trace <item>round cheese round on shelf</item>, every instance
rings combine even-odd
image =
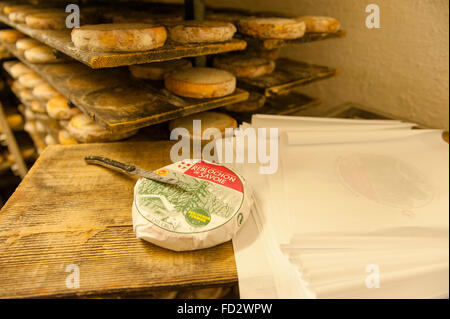
[[[231,40],[236,31],[236,27],[230,23],[218,21],[185,21],[182,23],[169,26],[169,36],[171,40],[181,43],[206,43],[223,42]]]
[[[49,30],[62,30],[66,29],[66,19],[69,14],[62,10],[61,11],[39,12],[26,15],[25,20],[26,25],[31,28],[36,29]]]
[[[7,17],[10,13],[14,12],[34,8],[30,5],[24,5],[18,4],[20,5],[11,4],[7,4],[3,6],[3,12]]]
[[[132,208],[133,228],[137,237],[150,242],[161,247],[176,251],[185,251],[201,249],[215,246],[230,240],[247,220],[253,205],[253,198],[250,188],[239,174],[224,166],[199,160],[185,160],[168,165],[155,171],[158,174],[174,179],[180,183],[175,186],[170,184],[156,182],[148,179],[142,178],[137,181],[134,190],[134,199]]]
[[[28,49],[38,46],[42,45],[40,42],[34,39],[30,38],[23,38],[25,39],[21,39],[17,40],[16,45],[17,50],[20,52],[22,52]]]
[[[49,100],[47,103],[46,108],[48,115],[53,118],[59,120],[67,120],[80,112],[79,108],[74,107],[70,107],[69,102],[65,97],[61,95],[57,95]]]
[[[46,63],[55,63],[64,61],[63,59],[56,56],[55,52],[51,47],[44,45],[39,45],[24,51],[24,55],[26,60],[31,63],[39,63],[37,64]]]
[[[124,139],[136,134],[137,131],[119,132],[112,132],[103,127],[96,123],[88,116],[83,113],[81,113],[72,117],[68,125],[67,124],[67,129],[71,136],[75,138],[77,141],[86,143],[99,142],[103,142],[114,141]]]
[[[39,133],[45,133],[47,132],[47,128],[45,124],[42,121],[38,120],[35,122],[36,126],[36,132]]]
[[[24,126],[24,130],[28,133],[30,134],[34,134],[38,131],[36,131],[36,126],[34,121],[27,121]]]
[[[297,19],[297,20],[305,23],[306,27],[306,32],[317,33],[333,33],[337,32],[340,28],[340,22],[336,18],[323,16],[305,16]]]
[[[44,139],[44,141],[47,146],[52,145],[54,145],[59,144],[57,140],[50,134],[47,134]]]
[[[45,80],[37,74],[33,72],[34,73],[27,73],[22,75],[18,77],[18,81],[24,88],[31,89],[40,84],[45,82]]]
[[[191,139],[196,138],[201,140],[203,133],[209,131],[207,130],[211,128],[215,128],[219,130],[221,134],[221,139],[224,135],[226,128],[237,128],[237,121],[228,115],[223,113],[215,112],[208,111],[195,114],[180,118],[170,121],[169,125],[169,129],[172,130],[176,128],[185,128],[189,132],[189,136]],[[199,134],[199,135],[194,136],[194,130],[193,128],[194,120],[201,120],[201,132],[195,132]]]
[[[46,107],[42,105],[39,101],[35,100],[32,100],[31,103],[30,108],[33,112],[38,113],[46,113]]]
[[[19,92],[19,96],[20,100],[24,101],[26,103],[31,103],[32,100],[34,100],[34,97],[29,90],[25,89],[21,89]]]
[[[164,45],[167,37],[167,33],[164,26],[148,24],[99,24],[97,25],[86,25],[73,29],[71,35],[72,41],[77,48],[85,50],[105,52],[145,51],[155,49]]]
[[[279,39],[293,39],[300,38],[304,35],[306,27],[304,22],[295,19],[272,17],[264,17],[260,18],[254,17],[239,20],[239,29],[241,33],[254,37],[266,39],[268,38]]]
[[[25,74],[34,73],[30,68],[21,62],[18,62],[11,66],[10,71],[11,76],[15,79]]]
[[[136,78],[151,80],[163,80],[165,74],[174,70],[178,70],[184,68],[192,67],[192,62],[184,58],[179,60],[175,60],[160,62],[142,64],[134,65],[129,66],[129,69],[132,75]]]
[[[6,30],[0,30],[0,42],[10,43],[14,43],[18,40],[26,37],[26,35],[25,35],[20,32],[16,30],[8,29],[4,29]]]
[[[58,76],[66,78],[66,77],[71,76],[92,73],[92,69],[80,63],[59,63],[57,64],[52,64],[44,67],[44,72],[50,74],[54,76]]]
[[[247,100],[240,102],[232,104],[230,104],[224,107],[227,111],[233,112],[240,113],[254,112],[260,109],[265,104],[266,100],[265,96],[261,94],[254,92],[250,92],[249,97]]]
[[[165,87],[170,91],[181,96],[195,98],[207,98],[222,97],[233,93],[236,86],[236,79],[233,74],[227,71],[214,68],[197,67],[178,70],[166,74],[164,81],[165,81]]]
[[[60,95],[60,93],[56,90],[49,84],[45,82],[38,85],[34,87],[32,93],[37,99],[41,99],[42,100],[47,101],[56,96]]]
[[[11,21],[17,23],[25,23],[25,19],[28,14],[42,12],[42,9],[37,9],[33,7],[30,8],[22,9],[9,13],[8,18]]]
[[[275,68],[275,62],[271,60],[257,57],[249,55],[240,54],[232,55],[219,56],[214,59],[214,66],[218,68],[226,70],[232,73],[237,77],[248,78],[252,78],[272,73]]]
[[[261,50],[248,52],[251,54],[259,57],[262,58],[273,60],[277,60],[279,58],[281,51],[280,53],[280,49],[276,48],[277,49],[265,50]]]
[[[60,144],[65,145],[69,145],[78,144],[78,143],[70,134],[67,130],[63,129],[58,132],[58,139]]]

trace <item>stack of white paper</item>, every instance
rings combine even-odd
[[[251,124],[245,123],[240,128],[279,128],[278,169],[274,174],[260,174],[261,163],[227,163],[242,173],[253,188],[256,205],[253,216],[233,240],[239,279],[241,298],[436,298],[448,296],[449,268],[449,158],[448,145],[441,137],[442,131],[411,129],[413,124],[387,120],[360,120],[326,119],[255,115]]]

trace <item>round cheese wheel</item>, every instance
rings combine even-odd
[[[24,89],[23,85],[22,85],[17,81],[19,80],[14,80],[16,81],[13,81],[11,85],[11,89],[13,92],[18,94],[22,89]]]
[[[39,45],[24,51],[24,55],[27,61],[31,63],[55,63],[63,61],[63,59],[56,56],[55,52],[51,47],[43,45]]]
[[[25,103],[31,103],[34,99],[34,97],[30,91],[26,89],[21,89],[19,92],[19,96],[20,100],[24,102]]]
[[[234,92],[236,85],[236,80],[233,74],[223,70],[212,68],[197,67],[195,68],[190,68],[174,71],[165,75],[165,87],[170,91],[181,96],[195,98],[207,98],[222,97],[230,94]]]
[[[189,136],[191,139],[195,138],[201,140],[204,132],[211,128],[217,128],[221,133],[222,137],[224,136],[226,128],[237,128],[237,121],[228,115],[223,113],[213,112],[202,112],[188,116],[170,121],[169,126],[170,130],[177,128],[185,128],[189,132]],[[201,132],[194,132],[193,121],[196,120],[201,120]]]
[[[11,129],[11,130],[16,131],[22,128],[24,123],[23,122],[23,118],[21,114],[15,113],[16,114],[11,114],[6,117],[6,121]]]
[[[25,39],[21,39],[17,40],[16,45],[17,50],[20,52],[22,52],[26,50],[37,46],[42,45],[40,42],[34,39],[30,38],[23,38]]]
[[[45,82],[45,80],[37,74],[33,72],[34,73],[27,73],[20,76],[19,75],[18,81],[24,88],[31,89],[40,84]]]
[[[101,73],[82,74],[74,76],[70,78],[66,81],[67,86],[70,87],[71,90],[89,92],[95,91],[100,89],[108,87],[112,87],[120,84],[123,79],[116,77],[106,77]]]
[[[74,139],[67,130],[63,129],[58,132],[58,139],[60,144],[65,145],[69,145],[78,144],[77,140]]]
[[[54,145],[59,144],[57,140],[50,134],[47,134],[44,139],[44,141],[47,146],[52,145]]]
[[[81,113],[72,117],[68,125],[67,124],[67,129],[71,136],[75,138],[77,141],[86,143],[99,142],[104,142],[120,140],[134,135],[138,131],[120,132],[112,132],[108,130],[96,123],[88,116],[83,113]]]
[[[305,32],[305,23],[294,19],[272,17],[262,18],[251,17],[239,21],[239,29],[241,33],[254,37],[259,38],[289,39],[294,39],[302,37]]]
[[[36,126],[36,132],[39,133],[45,133],[47,132],[47,128],[45,124],[42,121],[38,120],[34,123],[36,124],[35,128]]]
[[[134,190],[134,201],[132,206],[133,228],[137,237],[150,242],[161,247],[176,251],[188,251],[212,247],[230,240],[248,219],[253,203],[251,190],[240,175],[227,167],[220,165],[198,160],[187,160],[171,164],[155,171],[156,173],[178,181],[176,186],[169,184],[156,182],[148,179],[142,178],[137,181]]]
[[[59,95],[60,95],[58,91],[53,88],[50,84],[46,83],[41,83],[33,88],[32,94],[38,99],[40,99],[46,101],[50,100],[50,99]]]
[[[97,25],[86,25],[73,29],[71,35],[72,41],[77,48],[93,51],[108,52],[145,51],[155,49],[164,45],[167,37],[166,28],[162,26],[147,24],[99,24]]]
[[[23,5],[7,4],[3,6],[3,12],[7,17],[10,13],[14,12],[34,8],[30,5]]]
[[[26,25],[31,28],[36,29],[62,30],[66,29],[66,19],[69,14],[61,10],[61,11],[40,12],[36,13],[31,13],[25,16],[25,21]]]
[[[173,25],[169,27],[169,36],[171,40],[181,43],[208,43],[229,41],[232,38],[236,31],[236,27],[230,23],[218,21],[186,21],[181,24]]]
[[[46,107],[42,105],[39,101],[35,100],[32,100],[30,106],[31,111],[32,111],[36,113],[46,113]]]
[[[59,95],[52,98],[47,102],[46,107],[47,112],[49,116],[55,119],[60,120],[67,120],[80,112],[79,108],[74,107],[70,107],[69,102],[64,96]]]
[[[163,80],[165,74],[171,71],[180,69],[185,68],[192,67],[192,63],[186,59],[181,59],[179,60],[174,60],[161,62],[133,65],[130,66],[129,69],[132,75],[137,78],[152,80]]]
[[[224,107],[227,111],[239,113],[253,112],[258,110],[259,109],[265,104],[266,100],[265,96],[261,94],[254,92],[250,92],[249,97],[246,101],[238,102],[239,103],[230,104]]]
[[[271,60],[252,56],[250,55],[229,55],[227,56],[222,56],[214,58],[214,66],[218,68],[226,70],[232,73],[237,77],[252,78],[272,73],[275,68],[275,62]]]
[[[323,16],[304,16],[306,17],[301,17],[296,20],[306,23],[305,24],[306,28],[306,32],[317,33],[333,33],[337,32],[340,28],[340,22],[336,18]]]
[[[261,58],[263,58],[272,60],[276,60],[279,58],[281,51],[280,53],[280,49],[276,48],[278,49],[266,50],[264,50],[254,51],[250,53]]]
[[[28,133],[33,135],[34,134],[37,132],[35,122],[33,121],[27,121],[24,126],[24,130]]]
[[[58,76],[66,78],[66,77],[71,76],[83,74],[92,73],[92,69],[80,63],[60,63],[56,64],[52,64],[44,67],[44,72],[50,74],[54,76]]]
[[[17,62],[10,68],[9,72],[14,79],[15,79],[21,76],[22,75],[27,74],[34,73],[30,68],[21,62]]]
[[[18,40],[27,37],[19,31],[8,29],[4,30],[0,30],[0,42],[10,43],[14,43]]]

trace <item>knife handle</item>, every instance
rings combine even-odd
[[[119,162],[105,157],[95,156],[87,156],[86,155],[85,160],[88,164],[95,164],[99,165],[112,169],[131,174],[137,168],[133,165],[130,165]]]

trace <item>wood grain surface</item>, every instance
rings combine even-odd
[[[289,45],[306,43],[323,40],[331,39],[335,39],[342,38],[346,36],[346,31],[342,30],[334,33],[305,33],[303,37],[296,39],[289,40],[275,39],[260,39],[242,35],[239,35],[239,37],[245,40],[249,48],[257,48],[266,50],[270,50],[283,47]]]
[[[239,39],[233,39],[229,41],[221,43],[189,44],[179,44],[168,40],[164,46],[160,48],[148,51],[136,52],[125,52],[121,53],[115,52],[95,52],[76,48],[71,41],[70,30],[39,30],[28,27],[24,24],[15,23],[9,20],[5,15],[0,13],[0,21],[14,28],[31,37],[36,39],[76,60],[85,64],[92,68],[107,68],[137,64],[156,62],[178,59],[185,57],[191,57],[222,53],[239,50],[244,50],[246,47],[246,41]]]
[[[265,104],[260,108],[252,112],[234,112],[230,110],[226,110],[225,108],[221,109],[224,113],[226,113],[230,115],[237,120],[241,122],[250,122],[253,114],[261,114],[284,115],[289,115],[308,108],[317,106],[321,103],[321,99],[312,97],[302,94],[295,92],[289,92],[288,94],[275,96],[267,98]]]
[[[153,170],[170,163],[169,152],[172,142],[161,141],[157,142],[130,142],[47,147],[18,188],[0,212],[0,298],[43,297],[83,297],[116,296],[124,297],[148,294],[155,291],[232,285],[237,284],[237,274],[231,242],[207,249],[190,252],[173,252],[135,238],[132,227],[131,208],[135,179],[104,168],[85,164],[84,159],[86,155],[106,156],[123,162],[135,164],[143,168]],[[80,270],[80,288],[72,289],[66,287],[66,279],[69,274],[65,268],[72,264],[78,265]]]
[[[280,94],[286,94],[293,89],[303,85],[335,76],[337,74],[337,70],[329,67],[310,64],[285,58],[276,59],[276,68],[272,73],[253,78],[238,78],[237,81],[239,87],[250,91],[255,91],[265,95],[267,97],[274,96]]]

